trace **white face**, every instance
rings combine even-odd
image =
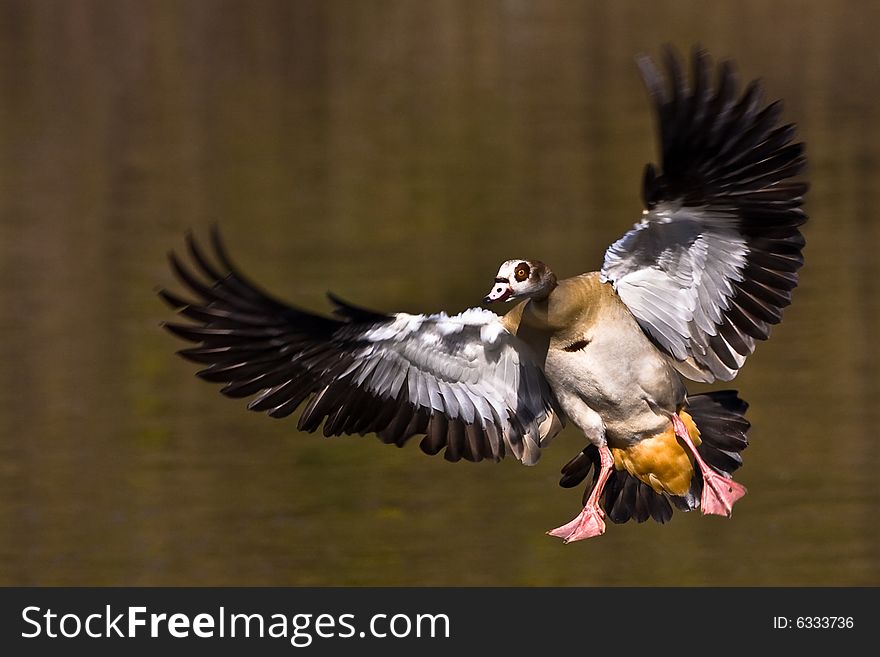
[[[492,303],[498,301],[509,301],[529,295],[537,287],[537,281],[533,281],[532,273],[533,267],[529,261],[518,259],[505,261],[500,267],[496,276],[495,283],[489,293],[484,297],[484,303]]]

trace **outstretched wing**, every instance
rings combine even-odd
[[[805,165],[803,143],[792,143],[794,125],[778,125],[782,107],[778,101],[763,107],[760,82],[754,80],[740,97],[731,63],[720,63],[717,84],[712,85],[710,58],[701,50],[694,51],[692,80],[689,86],[677,54],[669,48],[664,54],[668,80],[648,56],[637,60],[645,83],[654,102],[660,136],[662,172],[647,164],[643,183],[644,215],[640,223],[607,250],[601,276],[611,283],[654,343],[671,355],[679,372],[696,381],[731,380],[754,350],[756,340],[765,340],[791,299],[803,261],[804,239],[798,227],[807,220],[801,206],[807,183],[788,180],[801,172]]]
[[[247,408],[285,418],[307,401],[298,423],[299,430],[315,431],[324,421],[323,435],[376,433],[385,442],[402,446],[412,435],[425,434],[420,447],[431,455],[445,449],[446,460],[500,459],[508,452],[528,465],[538,461],[540,446],[558,432],[562,423],[543,372],[524,344],[503,327],[497,314],[474,308],[456,316],[395,314],[387,315],[352,306],[331,295],[335,318],[319,316],[290,306],[266,294],[241,275],[231,263],[215,229],[212,240],[219,269],[209,261],[191,236],[187,240],[194,271],[186,267],[172,252],[170,260],[176,275],[199,300],[190,302],[162,289],[159,293],[180,314],[196,323],[164,323],[169,332],[198,345],[178,352],[181,356],[207,366],[197,374],[208,381],[223,383],[222,393],[234,398],[253,397]]]

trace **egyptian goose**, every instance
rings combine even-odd
[[[792,143],[794,125],[779,125],[780,103],[763,105],[760,84],[754,81],[739,96],[731,63],[720,63],[714,85],[708,55],[695,50],[690,85],[674,50],[664,52],[665,77],[648,56],[637,61],[656,111],[661,147],[661,170],[647,165],[642,190],[645,209],[640,222],[607,250],[601,270],[560,281],[542,261],[515,258],[501,264],[485,302],[518,302],[504,317],[476,307],[455,315],[383,314],[351,305],[330,294],[335,317],[319,316],[283,303],[253,285],[232,265],[216,229],[212,234],[214,264],[190,236],[187,241],[195,273],[171,253],[172,268],[199,301],[188,301],[162,289],[159,295],[191,323],[166,323],[164,328],[196,345],[178,353],[204,366],[198,376],[225,385],[220,392],[233,398],[252,397],[247,408],[281,419],[305,403],[297,428],[331,435],[376,433],[383,442],[401,446],[413,435],[422,435],[421,450],[453,461],[514,458],[531,465],[567,421],[585,433],[588,446],[562,468],[562,487],[578,485],[592,472],[581,511],[572,521],[547,533],[569,542],[603,534],[606,516],[615,522],[669,521],[674,508],[727,516],[746,489],[732,479],[747,443],[746,403],[733,390],[688,396],[684,381],[730,381],[789,304],[802,262],[805,182],[791,180],[805,165],[803,143]]]

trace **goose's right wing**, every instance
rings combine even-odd
[[[768,338],[771,325],[778,323],[798,281],[804,240],[798,227],[807,220],[801,206],[808,184],[791,179],[805,167],[803,143],[793,143],[794,125],[778,125],[782,106],[777,102],[762,108],[760,84],[752,82],[740,98],[730,62],[720,64],[717,84],[713,88],[709,58],[703,51],[694,52],[692,86],[688,84],[678,57],[670,49],[666,54],[666,77],[647,56],[639,60],[642,75],[654,102],[660,136],[662,171],[649,164],[645,172],[643,195],[646,208],[641,222],[608,249],[601,272],[603,280],[612,282],[618,294],[654,342],[671,356],[681,373],[697,381],[730,380],[755,348],[756,341]]]
[[[538,461],[540,446],[561,429],[561,417],[541,368],[522,341],[506,330],[495,313],[475,308],[456,316],[439,315],[382,314],[351,306],[334,297],[336,318],[318,316],[278,301],[253,285],[233,267],[215,230],[213,240],[218,270],[190,237],[188,245],[198,276],[172,254],[171,262],[176,274],[199,300],[187,301],[163,289],[159,294],[182,315],[196,323],[165,323],[166,329],[197,346],[179,352],[183,357],[207,366],[198,373],[203,379],[226,384],[220,392],[231,397],[253,397],[247,408],[284,418],[309,399],[298,425],[301,430],[313,432],[324,422],[324,435],[377,433],[384,442],[401,445],[413,435],[425,434],[420,447],[432,455],[444,449],[447,460],[501,459],[508,452],[528,465]]]

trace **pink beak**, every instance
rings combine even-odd
[[[506,300],[510,297],[513,291],[509,283],[510,282],[498,280],[488,294],[484,297],[483,302],[487,304]]]

